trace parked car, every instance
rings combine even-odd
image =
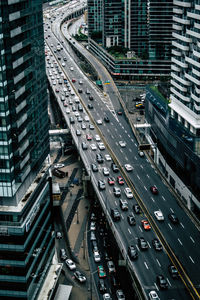
[[[70,270],[72,270],[76,269],[76,265],[75,264],[71,259],[67,259],[66,261],[65,259],[65,262],[67,266]]]
[[[109,273],[115,273],[116,271],[114,263],[111,259],[110,261],[107,262],[107,265]]]

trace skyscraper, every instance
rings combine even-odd
[[[171,102],[170,106],[171,110],[171,116],[183,127],[187,133],[187,138],[193,141],[193,150],[196,154],[200,155],[200,89],[199,85],[200,81],[200,23],[199,19],[200,7],[200,0],[186,1],[174,1],[173,32],[174,40],[172,44],[173,48],[172,52],[171,93]]]
[[[17,0],[0,0],[0,49],[1,53],[0,62],[0,119],[1,123],[0,130],[0,233],[1,237],[0,248],[0,299],[35,299],[44,278],[54,251],[52,232],[50,193],[48,175],[42,166],[49,152],[49,144],[48,131],[49,125],[47,109],[47,90],[45,69],[42,0],[31,0],[27,1]]]

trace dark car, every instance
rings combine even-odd
[[[131,260],[132,259],[136,259],[138,257],[138,253],[136,247],[132,245],[131,244],[128,248],[128,254]]]
[[[94,100],[93,96],[91,94],[89,97],[89,100]]]
[[[169,220],[174,224],[179,224],[179,220],[177,216],[173,213],[170,213],[168,216]]]
[[[91,164],[92,171],[94,172],[98,172],[98,168],[96,164]]]
[[[78,91],[80,93],[82,93],[82,89],[79,88]]]
[[[113,172],[117,173],[119,170],[116,164],[112,163],[111,166],[111,167],[113,171]]]
[[[127,218],[129,225],[134,226],[132,225],[136,225],[136,221],[134,216],[130,215],[128,216],[127,217]]]
[[[99,290],[101,294],[105,293],[107,289],[105,285],[105,283],[103,279],[99,279],[98,286]]]
[[[98,163],[103,163],[104,161],[104,160],[101,154],[96,154],[96,159]]]
[[[155,250],[157,251],[161,251],[163,249],[162,245],[158,239],[156,238],[155,237],[152,241],[152,244]]]
[[[176,269],[174,265],[170,264],[168,267],[168,270],[172,278],[179,278],[179,274],[177,269]]]
[[[83,110],[83,108],[81,104],[78,104],[78,110],[82,112]]]
[[[111,209],[111,215],[114,221],[119,221],[121,218],[118,208],[113,208],[115,209]]]
[[[163,275],[158,275],[156,278],[157,283],[161,289],[167,289],[168,288],[168,284],[167,281]]]
[[[93,109],[93,105],[90,103],[89,102],[88,107],[89,109]]]
[[[110,121],[107,115],[106,117],[105,115],[104,120],[105,122],[109,123]]]
[[[138,204],[134,204],[136,205],[133,205],[133,209],[136,214],[140,214],[141,212],[140,206]]]
[[[104,251],[104,258],[107,262],[108,261],[111,259],[108,253],[106,252],[108,251]]]
[[[70,117],[70,124],[74,124],[75,122],[74,118],[72,117]]]
[[[87,150],[88,148],[88,147],[87,143],[83,142],[82,143],[82,148],[83,150]]]
[[[148,244],[144,238],[143,237],[139,237],[138,240],[138,245],[141,250],[147,250],[148,248]]]
[[[104,190],[106,188],[105,183],[103,180],[98,180],[98,186],[99,190]]]
[[[150,187],[150,190],[152,193],[157,195],[158,193],[158,188],[154,185]]]

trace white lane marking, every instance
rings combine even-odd
[[[115,131],[117,131],[117,128],[115,128]]]
[[[137,146],[137,144],[135,143],[136,148]]]
[[[132,151],[129,147],[129,151],[132,152]]]
[[[152,196],[151,199],[154,203],[155,201],[153,197]]]
[[[144,264],[147,270],[148,268],[149,270],[147,263],[145,261]]]
[[[168,222],[168,225],[172,231],[172,228],[170,224]]]
[[[130,134],[128,134],[129,139],[130,138]]]
[[[165,202],[166,200],[164,196],[163,195],[162,198]]]
[[[125,133],[127,133],[127,130],[125,130]]]
[[[129,234],[131,234],[131,232],[129,228],[128,229]]]
[[[147,240],[147,243],[149,247],[150,249],[151,247],[151,246],[149,242]]]
[[[183,245],[180,239],[178,238],[179,243],[182,245]]]
[[[158,259],[156,259],[157,262],[160,267],[161,267],[161,265]]]
[[[133,141],[135,140],[131,139],[132,142],[135,142]]]
[[[123,153],[123,151],[124,150],[120,149],[120,152]]]
[[[166,278],[167,281],[170,286],[171,286],[171,284],[168,278]]]
[[[170,207],[171,212],[174,213],[173,209]]]
[[[128,162],[128,159],[125,155],[125,158]]]
[[[145,187],[144,185],[144,189],[147,191],[146,185]]]
[[[108,130],[107,128],[107,132],[110,132],[109,128]]]
[[[181,228],[185,228],[183,224],[181,222],[180,225],[183,227]]]
[[[137,173],[137,177],[140,181],[140,178],[138,174]]]
[[[136,161],[137,159],[136,155],[135,157],[134,157]]]
[[[159,289],[156,283],[154,283],[156,290],[159,291]]]
[[[121,215],[121,218],[124,219],[124,217],[125,216]]]
[[[115,199],[115,204],[117,207],[117,201]]]
[[[114,137],[115,136],[111,135],[111,138],[114,139]]]
[[[113,125],[112,121],[111,124],[112,125]]]
[[[115,142],[116,145],[119,145],[117,144],[119,143]]]
[[[191,256],[189,256],[190,260],[194,263],[194,261]]]
[[[124,129],[124,126],[122,126],[122,129]]]
[[[194,239],[190,236],[191,241],[194,243],[195,243]]]
[[[139,226],[140,231],[143,232],[142,228]]]
[[[121,134],[120,136],[119,134],[120,138],[122,138]]]
[[[151,177],[147,174],[146,176],[149,178]]]
[[[143,170],[143,166],[141,165],[140,166]]]

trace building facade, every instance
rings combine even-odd
[[[198,155],[200,155],[200,89],[199,85],[200,79],[200,20],[199,16],[200,12],[200,0],[186,1],[180,0],[182,1],[174,1],[173,32],[174,41],[173,41],[171,78],[171,102],[170,106],[171,110],[171,115],[177,124],[177,126],[182,126],[186,132],[185,137],[187,139],[193,144],[193,151]]]
[[[91,37],[95,35],[93,34],[98,34],[102,33],[102,0],[88,0],[88,33],[90,36]]]
[[[35,299],[44,278],[54,251],[54,247],[52,231],[50,192],[50,184],[48,180],[48,171],[42,168],[49,151],[49,138],[48,134],[49,124],[47,108],[47,89],[45,68],[42,0],[35,1],[11,0],[0,0],[0,7],[0,115],[0,224],[0,232],[1,236],[0,251],[0,299]]]

